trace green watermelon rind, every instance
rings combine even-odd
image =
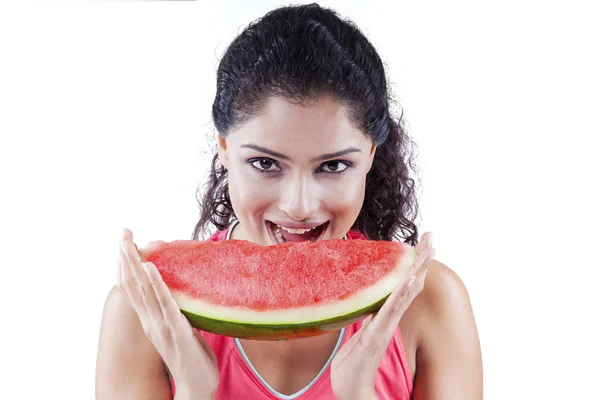
[[[341,329],[380,309],[396,286],[412,267],[416,257],[415,249],[407,244],[400,243],[405,249],[395,268],[376,282],[355,293],[351,298],[336,301],[339,312],[332,314],[329,304],[317,305],[286,310],[273,310],[264,315],[256,314],[254,309],[237,309],[233,307],[212,305],[197,298],[191,298],[185,293],[175,290],[171,290],[181,311],[193,327],[205,331],[221,335],[246,339],[265,340],[276,340],[317,335]],[[292,313],[293,317],[282,315],[281,311]],[[142,249],[140,253],[144,258],[146,250]],[[263,318],[268,314],[270,318]],[[364,296],[367,291],[371,292]]]
[[[389,294],[376,302],[368,306],[345,315],[338,316],[327,319],[307,322],[303,323],[269,324],[259,324],[222,320],[205,317],[183,309],[180,309],[192,326],[201,330],[221,335],[247,339],[262,340],[273,340],[322,334],[341,329],[379,310],[389,296]]]
[[[186,317],[192,326],[201,330],[227,336],[247,339],[264,340],[273,340],[316,335],[338,330],[378,310],[407,273],[413,265],[416,256],[414,248],[407,245],[406,252],[398,262],[396,268],[388,274],[369,287],[365,287],[363,291],[356,293],[350,298],[338,301],[337,304],[346,303],[341,312],[332,317],[328,315],[323,318],[310,320],[311,309],[318,315],[324,306],[317,306],[307,307],[301,311],[304,315],[303,320],[293,321],[273,321],[258,323],[252,320],[237,319],[233,316],[238,312],[234,310],[228,318],[214,318],[219,314],[216,309],[211,310],[211,315],[207,315],[210,305],[206,304],[200,305],[196,304],[192,307],[185,306],[187,302],[184,296],[177,295],[179,308]],[[365,298],[360,299],[366,290],[373,290],[372,294],[365,296],[371,300],[365,303]],[[363,303],[361,308],[352,305]],[[241,317],[242,313],[237,314]]]

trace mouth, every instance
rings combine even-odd
[[[310,241],[314,243],[320,241],[323,237],[329,224],[329,220],[307,232],[300,234],[287,232],[287,231],[270,221],[265,221],[271,242],[274,245],[290,242]]]

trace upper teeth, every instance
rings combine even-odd
[[[290,228],[278,225],[277,226],[277,227],[286,231],[293,234],[303,234],[313,229],[315,228],[303,229],[298,229]]]

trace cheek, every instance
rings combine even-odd
[[[277,196],[274,185],[265,184],[265,178],[260,176],[252,171],[247,171],[247,168],[240,168],[236,167],[229,170],[229,192],[232,205],[237,215],[245,213],[243,210],[250,212],[259,210],[267,207]]]
[[[358,177],[353,177],[353,179],[344,179],[340,180],[339,184],[334,185],[330,185],[327,191],[327,195],[323,197],[323,201],[329,211],[340,216],[356,217],[361,209],[365,195],[365,181],[363,176],[362,178]]]

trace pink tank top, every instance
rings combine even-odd
[[[250,363],[237,339],[207,332],[199,331],[216,354],[220,376],[220,381],[217,393],[216,400],[328,400],[335,400],[330,383],[329,366],[339,348],[347,342],[354,333],[360,329],[363,320],[354,323],[341,330],[337,345],[329,359],[321,371],[310,384],[300,391],[291,395],[284,395],[271,388]],[[401,335],[400,330],[397,328],[382,360],[376,377],[375,390],[380,400],[409,400],[412,394],[412,383],[413,379],[407,359]],[[216,241],[229,239],[233,228],[238,222],[234,221],[228,229],[216,232],[208,240]],[[351,240],[362,240],[366,239],[359,231],[349,231],[345,238]],[[172,380],[173,396],[176,391],[175,384]]]

